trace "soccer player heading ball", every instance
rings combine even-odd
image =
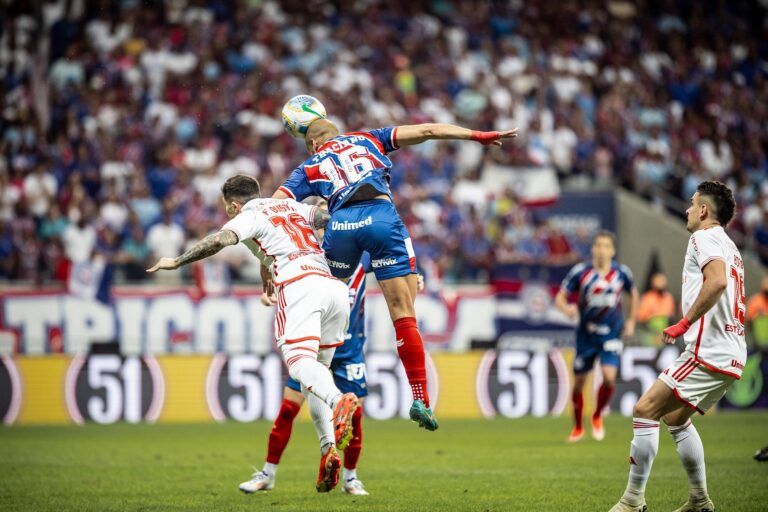
[[[414,304],[417,286],[416,262],[411,239],[394,205],[389,187],[389,174],[392,164],[388,155],[402,146],[418,144],[430,140],[467,140],[489,145],[501,145],[501,139],[516,137],[516,129],[499,132],[481,132],[446,124],[427,124],[393,127],[341,134],[333,123],[325,119],[318,119],[310,124],[305,137],[306,147],[312,156],[297,167],[272,197],[300,200],[310,196],[321,196],[329,202],[330,221],[327,225],[323,245],[333,276],[346,280],[352,275],[364,250],[370,254],[373,270],[384,294],[395,330],[398,352],[411,387],[414,400],[409,413],[411,419],[428,430],[437,430],[438,424],[430,408],[423,343],[416,323]]]
[[[612,232],[600,231],[594,238],[592,246],[592,263],[579,263],[572,268],[564,280],[555,299],[556,306],[565,314],[574,319],[578,318],[579,322],[576,335],[576,352],[574,362],[575,381],[572,396],[575,424],[568,439],[571,443],[581,440],[584,434],[582,422],[583,390],[586,378],[593,368],[595,359],[599,356],[603,380],[598,392],[597,402],[592,418],[592,436],[599,441],[605,438],[601,414],[613,394],[622,347],[622,336],[631,337],[634,333],[638,294],[629,268],[612,260],[615,254],[615,238]],[[625,324],[621,308],[622,291],[630,294],[630,311]],[[579,296],[578,306],[568,303],[568,294],[577,292]]]
[[[664,421],[676,444],[678,455],[688,476],[690,489],[688,502],[674,512],[710,512],[715,510],[707,491],[703,444],[690,419],[695,411],[702,415],[723,396],[731,384],[740,378],[747,356],[744,328],[745,313],[744,266],[739,251],[724,230],[735,214],[735,202],[731,190],[720,182],[706,181],[699,184],[687,212],[687,230],[691,232],[683,266],[682,300],[683,318],[676,324],[664,330],[664,343],[673,344],[680,336],[685,341],[685,350],[673,364],[662,372],[654,383],[635,405],[633,413],[633,439],[631,443],[629,480],[624,494],[610,512],[647,512],[644,492],[658,448],[660,420]]]

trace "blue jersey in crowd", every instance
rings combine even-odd
[[[386,154],[398,149],[396,142],[397,126],[366,131],[342,134],[324,143],[313,156],[297,167],[279,189],[299,202],[309,196],[320,196],[328,200],[330,214],[342,207],[347,199],[363,185],[369,185],[382,194],[392,195],[389,188],[389,173],[392,163]]]
[[[567,293],[578,292],[578,307],[580,314],[579,329],[589,332],[604,335],[610,333],[620,333],[624,324],[624,320],[621,308],[622,292],[630,292],[634,287],[633,277],[629,268],[613,261],[609,271],[605,276],[601,276],[591,263],[581,263],[574,266],[563,281],[561,288]]]

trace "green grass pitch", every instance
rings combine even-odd
[[[588,439],[572,446],[564,443],[570,424],[569,418],[443,421],[438,432],[429,433],[406,421],[365,421],[363,454],[357,471],[372,496],[352,497],[337,491],[322,496],[314,491],[318,453],[312,424],[298,422],[282,461],[275,490],[257,495],[243,495],[236,486],[249,477],[253,465],[262,466],[270,424],[128,425],[69,427],[0,427],[0,511],[14,511],[303,511],[606,511],[618,500],[626,484],[628,449],[632,420],[614,415],[606,419],[607,438],[601,443]],[[709,489],[719,512],[768,510],[768,464],[753,461],[753,452],[768,444],[768,412],[721,413],[694,420],[705,444]],[[647,490],[649,511],[671,511],[686,499],[687,480],[669,435],[662,428],[659,452]]]

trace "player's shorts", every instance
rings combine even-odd
[[[685,350],[673,363],[659,375],[659,379],[671,389],[677,399],[688,407],[695,410],[702,415],[723,397],[729,387],[736,379],[730,376],[712,371],[707,369],[696,361],[693,353]]]
[[[335,211],[326,227],[323,245],[329,265],[334,276],[343,279],[349,278],[358,264],[363,252],[367,251],[371,258],[371,267],[378,280],[384,280],[404,276],[415,273],[415,255],[410,236],[393,203],[382,198],[350,203]]]
[[[342,345],[345,338],[350,311],[349,300],[349,288],[341,281],[333,278],[316,275],[308,275],[276,289],[277,307],[275,318],[275,333],[278,347],[313,341],[321,350]]]
[[[579,374],[588,372],[593,369],[595,359],[599,356],[601,365],[619,367],[623,343],[619,334],[615,332],[604,335],[589,333],[582,329],[578,329],[576,337],[576,351],[573,365],[574,373]]]
[[[363,355],[359,353],[359,356],[350,358],[333,358],[330,368],[333,374],[335,384],[342,393],[353,393],[359,397],[364,397],[368,395],[368,391],[366,379],[366,369]],[[294,391],[301,392],[301,387],[299,383],[293,379],[289,377],[286,382],[286,386]]]

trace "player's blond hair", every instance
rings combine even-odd
[[[326,119],[319,119],[309,124],[305,138],[307,148],[310,153],[314,153],[313,142],[320,145],[333,138],[339,135],[340,133],[334,123]]]

